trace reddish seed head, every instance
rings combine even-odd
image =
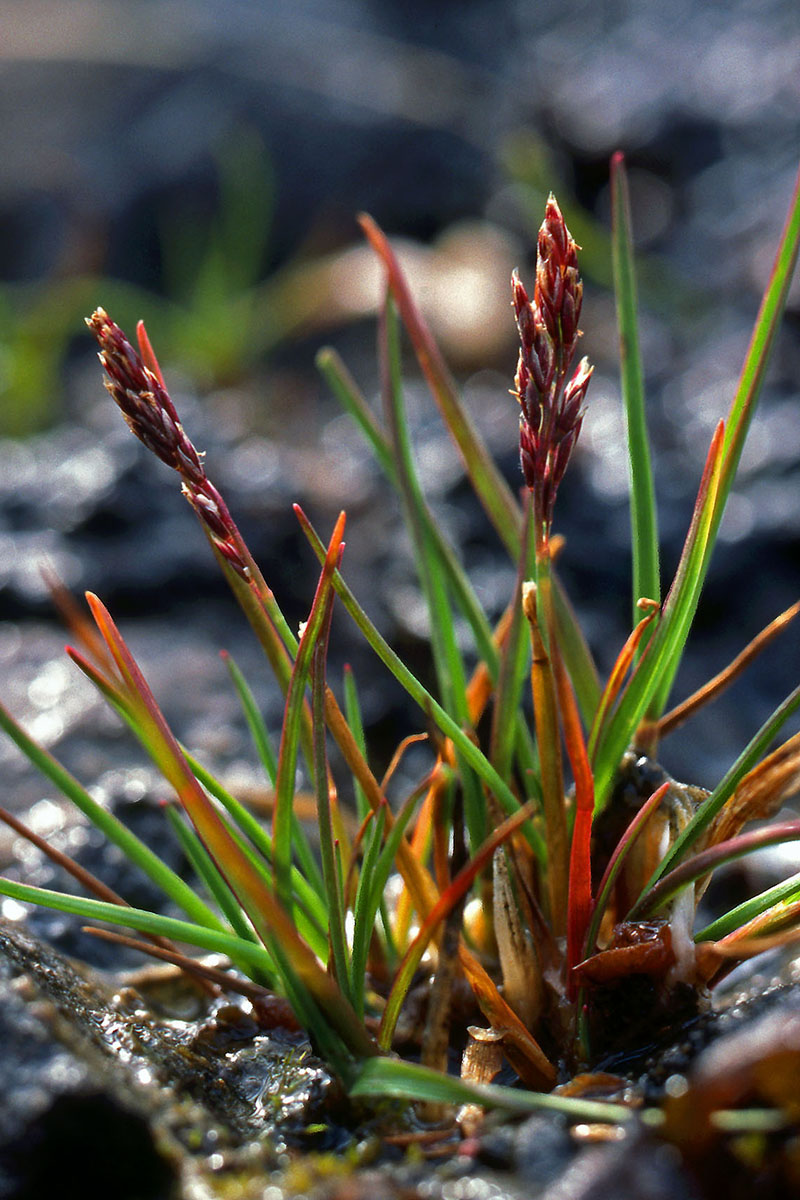
[[[242,543],[225,503],[206,475],[201,455],[184,432],[176,410],[158,372],[151,370],[105,311],[99,307],[86,322],[99,344],[99,357],[107,376],[105,386],[120,409],[127,424],[138,439],[162,461],[179,473],[183,481],[182,491],[202,522],[216,549],[242,578],[248,579],[250,573],[241,549]],[[157,362],[145,334],[144,344],[156,367]]]
[[[549,530],[556,492],[581,427],[585,395],[592,369],[584,358],[570,380],[566,380],[579,334],[578,326],[583,290],[577,267],[577,246],[566,225],[555,198],[551,194],[537,241],[536,283],[532,302],[516,271],[512,277],[512,302],[522,346],[515,378],[515,392],[520,404],[520,447],[522,471],[528,487],[532,490],[540,518]]]

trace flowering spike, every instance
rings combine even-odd
[[[556,494],[581,427],[584,400],[592,369],[584,357],[568,383],[567,376],[579,335],[578,323],[582,304],[583,287],[577,267],[577,247],[566,226],[554,196],[550,195],[538,237],[536,281],[532,302],[516,271],[512,277],[512,301],[521,342],[514,392],[520,404],[520,445],[521,465],[526,484],[533,493],[540,536],[548,537]]]
[[[249,580],[250,570],[241,538],[222,497],[206,475],[202,453],[197,451],[185,432],[168,392],[142,323],[137,328],[141,356],[137,353],[124,334],[101,307],[85,321],[100,346],[99,359],[107,375],[105,385],[134,435],[162,461],[179,473],[183,481],[182,491],[200,519],[214,547],[230,567],[243,579]]]

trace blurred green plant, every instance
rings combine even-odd
[[[727,685],[794,617],[800,604],[783,614],[705,688],[669,712],[667,706],[780,320],[800,243],[800,178],[728,416],[715,429],[678,568],[662,601],[656,512],[638,345],[634,267],[625,167],[619,154],[612,160],[613,256],[631,473],[633,568],[631,633],[603,687],[554,568],[560,540],[551,534],[558,491],[582,425],[592,369],[585,359],[572,368],[583,296],[576,245],[552,196],[546,202],[532,296],[515,274],[511,288],[521,347],[515,381],[525,493],[521,505],[499,473],[471,420],[385,236],[367,216],[361,225],[386,271],[387,290],[378,330],[384,419],[375,416],[333,350],[320,352],[319,368],[362,432],[402,505],[429,614],[435,687],[427,690],[376,630],[342,574],[345,516],[342,512],[326,545],[297,505],[295,512],[321,568],[307,621],[295,636],[179,419],[143,325],[136,350],[101,308],[87,322],[99,344],[108,389],[134,434],[181,478],[182,489],[285,694],[285,712],[277,751],[238,666],[228,665],[274,798],[269,831],[178,743],[112,618],[97,597],[87,596],[95,625],[70,615],[81,648],[68,653],[125,721],[177,796],[167,816],[199,879],[197,892],[146,849],[0,707],[0,724],[27,756],[150,876],[184,916],[179,919],[131,908],[62,855],[93,899],[64,895],[5,879],[0,893],[137,930],[158,942],[149,952],[177,963],[215,989],[282,993],[321,1054],[355,1096],[396,1095],[427,1103],[558,1109],[582,1120],[623,1121],[631,1115],[624,1107],[550,1094],[561,1062],[583,1070],[603,1052],[608,1027],[624,1032],[626,988],[633,988],[642,1019],[675,1019],[737,960],[798,937],[800,885],[796,876],[695,931],[695,910],[712,870],[763,845],[800,839],[800,820],[741,832],[746,823],[773,817],[800,779],[800,733],[769,749],[800,701],[800,687],[772,714],[710,794],[675,783],[654,762],[660,740]],[[420,487],[405,408],[400,345],[401,322],[478,498],[518,571],[506,614],[493,628]],[[431,747],[431,765],[393,810],[369,763],[354,673],[346,672],[341,707],[327,680],[327,648],[336,597],[379,659],[416,704]],[[459,974],[467,980],[489,1029],[473,1036],[459,1080],[449,1074],[451,997]],[[391,1056],[408,993],[421,981],[428,994],[428,1019],[409,1062]],[[355,791],[356,821],[344,817],[328,755],[330,738],[337,746]],[[299,815],[298,766],[313,790],[320,852],[313,852]],[[227,955],[235,969],[227,978],[174,948],[175,941]],[[529,1091],[487,1086],[505,1057]],[[639,791],[634,815],[617,798],[620,786]],[[393,873],[402,885],[393,905],[385,897]],[[534,723],[526,717],[525,678],[529,676]],[[472,635],[470,668],[459,623]],[[574,788],[565,788],[565,754]]]
[[[266,276],[275,184],[269,156],[258,133],[241,127],[215,151],[218,194],[215,212],[201,215],[183,208],[161,214],[162,295],[121,280],[89,274],[64,276],[23,284],[0,283],[0,435],[23,436],[44,428],[58,418],[64,363],[83,316],[101,293],[126,326],[140,317],[159,330],[163,358],[182,364],[200,388],[230,383],[244,377],[280,343],[311,325],[324,324],[329,317],[317,300],[326,270],[326,261],[310,262],[301,254]],[[317,288],[307,286],[307,271],[318,269]]]

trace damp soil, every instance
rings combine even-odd
[[[800,966],[776,961],[727,989],[713,1008],[681,1027],[667,1045],[639,1045],[637,1055],[615,1056],[597,1077],[595,1094],[622,1097],[632,1106],[694,1103],[694,1135],[687,1136],[685,1111],[673,1112],[661,1134],[636,1121],[624,1126],[574,1125],[547,1114],[516,1122],[492,1114],[467,1141],[419,1121],[412,1109],[387,1104],[369,1109],[351,1104],[301,1035],[226,999],[210,1003],[168,970],[104,973],[79,965],[37,938],[21,922],[0,923],[0,1035],[3,1039],[5,1103],[0,1117],[0,1195],[25,1200],[51,1195],[152,1200],[310,1196],[324,1200],[368,1196],[470,1200],[474,1197],[599,1197],[611,1189],[619,1198],[716,1196],[714,1179],[729,1177],[729,1196],[770,1197],[797,1184],[798,1092],[785,1080],[777,1090],[762,1078],[766,1063],[772,1076],[796,1074],[800,1052]],[[711,1094],[732,1107],[773,1105],[775,1127],[746,1138],[712,1129],[698,1141],[695,1132],[707,1122]]]

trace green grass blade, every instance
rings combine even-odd
[[[184,750],[187,760],[199,782],[227,811],[241,831],[266,863],[272,863],[272,839],[251,812],[190,754]],[[327,927],[327,921],[323,883],[315,863],[315,874],[311,880],[296,867],[292,866],[292,884],[297,902],[315,924],[318,934],[324,938]]]
[[[651,888],[670,870],[676,865],[709,826],[739,784],[765,753],[788,718],[800,708],[800,686],[798,686],[760,728],[726,773],[722,780],[702,804],[662,860],[646,886],[636,907],[645,902]]]
[[[797,261],[800,247],[800,172],[798,172],[793,196],[772,269],[756,320],[730,411],[726,419],[718,497],[712,517],[706,549],[698,570],[698,591],[704,581],[727,499],[734,480],[745,441],[762,388]],[[679,664],[677,657],[663,678],[651,710],[653,715],[660,715],[666,707],[673,680]]]
[[[383,472],[393,485],[397,486],[396,466],[388,441],[371,411],[363,395],[336,351],[329,347],[324,347],[318,353],[314,362],[340,404],[358,426],[373,452]]]
[[[511,816],[518,811],[520,804],[513,792],[482,753],[430,694],[391,648],[372,623],[337,569],[333,576],[333,586],[347,611],[379,658],[425,714],[435,722],[445,736],[451,739],[460,753],[495,796],[503,809]],[[323,544],[305,515],[298,511],[298,517],[305,534],[318,557],[325,553]],[[527,823],[522,830],[539,857],[544,857],[544,847],[541,836]]]
[[[219,907],[235,934],[242,939],[256,941],[256,935],[247,922],[236,899],[200,840],[172,805],[165,809],[168,822],[199,879],[203,881],[207,891]]]
[[[695,935],[695,942],[717,940],[726,936],[773,907],[790,904],[800,899],[800,872],[786,880],[743,902],[706,926]]]
[[[354,908],[354,928],[351,967],[354,991],[360,1002],[363,1016],[363,989],[370,942],[377,914],[389,876],[394,868],[398,847],[419,800],[429,783],[426,779],[405,801],[386,840],[382,846],[386,812],[382,809],[376,816],[371,834],[371,839],[364,857]]]
[[[348,664],[344,664],[343,683],[345,714],[346,719],[362,757],[366,760],[367,750],[361,708],[356,684],[352,669]],[[354,793],[359,821],[363,821],[370,811],[369,803],[362,787],[357,778],[353,776]]]
[[[438,567],[446,578],[453,601],[470,627],[480,659],[486,664],[493,682],[498,680],[499,659],[490,624],[471,583],[452,545],[447,540],[425,501],[421,497],[419,511],[429,543],[434,548]],[[333,350],[325,349],[318,355],[318,365],[345,409],[359,425],[388,480],[399,494],[400,486],[396,462],[390,444],[367,407],[366,402]],[[589,723],[600,693],[597,672],[573,612],[561,588],[557,586],[556,597],[559,614],[559,634],[562,639],[565,659],[576,684],[584,717]],[[536,755],[522,712],[515,715],[518,748],[524,770],[536,774]]]
[[[738,385],[726,423],[726,433],[724,445],[724,463],[720,488],[723,503],[727,496],[734,478],[743,446],[764,380],[775,339],[785,307],[800,248],[800,171],[798,173],[792,198],[779,245],[742,368]],[[721,518],[720,511],[715,528]]]
[[[112,842],[196,923],[222,931],[224,926],[220,919],[194,892],[179,875],[164,864],[160,858],[142,842],[117,818],[96,802],[74,777],[46,750],[29,737],[4,706],[0,705],[0,726],[35,767],[47,778]]]
[[[436,547],[427,534],[424,520],[425,504],[415,467],[403,396],[399,328],[391,296],[387,295],[380,322],[380,356],[382,367],[384,400],[391,432],[406,523],[412,541],[418,573],[427,605],[433,658],[443,706],[463,730],[470,730],[471,720],[467,697],[467,677],[457,638],[450,601],[445,584],[445,576],[437,559]],[[479,782],[460,754],[456,751],[463,794],[465,819],[472,845],[477,847],[484,839],[486,830],[485,805]]]
[[[535,571],[535,555],[530,508],[531,500],[529,495],[521,552],[513,594],[511,623],[502,653],[492,713],[492,723],[490,743],[490,760],[503,778],[509,778],[517,736],[516,716],[522,708],[522,694],[529,668],[529,639],[522,608],[522,586],[525,580],[532,578]]]
[[[386,268],[394,297],[422,369],[446,426],[460,451],[473,486],[500,538],[514,561],[518,557],[522,523],[520,509],[508,485],[500,474],[488,450],[461,403],[456,385],[426,324],[414,301],[398,262],[386,237],[371,218],[361,215],[360,222],[365,234]]]
[[[312,723],[314,735],[314,768],[321,858],[328,905],[329,935],[334,976],[343,992],[352,1003],[350,966],[345,926],[345,911],[342,880],[337,861],[330,793],[326,744],[325,695],[326,685],[325,664],[332,607],[333,593],[329,591],[326,596],[321,631],[313,651],[311,665],[312,707]]]
[[[187,943],[209,952],[223,954],[235,961],[247,963],[249,971],[264,972],[274,977],[275,968],[271,957],[261,945],[238,937],[222,929],[215,929],[135,908],[119,906],[93,899],[68,895],[0,878],[0,893],[22,902],[50,908],[91,920],[102,920],[115,925],[165,937],[177,942]]]
[[[270,781],[274,787],[277,774],[277,757],[272,746],[268,731],[251,690],[239,667],[227,652],[222,652],[222,657],[229,672],[235,688],[259,758]]]
[[[631,1121],[642,1114],[624,1106],[493,1085],[469,1083],[421,1065],[388,1058],[373,1058],[359,1066],[350,1090],[350,1095],[368,1097],[378,1095],[400,1099],[457,1105],[476,1103],[485,1107],[520,1113],[543,1111],[558,1112],[576,1121],[587,1122],[620,1123]]]
[[[618,151],[611,160],[611,185],[613,222],[612,253],[619,337],[622,393],[626,417],[630,474],[633,569],[633,625],[642,618],[636,606],[639,598],[646,597],[660,602],[659,552],[655,492],[645,414],[644,381],[639,343],[637,295],[628,185],[623,156]]]
[[[373,893],[371,884],[376,880],[376,872],[385,826],[385,811],[381,811],[371,821],[371,826],[367,833],[366,842],[353,908],[353,934],[350,964],[350,990],[352,1003],[358,1016],[363,1019],[365,1008],[365,983],[370,944],[374,931],[375,920],[380,902],[380,896],[373,910],[370,903]]]
[[[721,465],[723,428],[721,422],[712,440],[694,508],[692,519],[675,576],[664,606],[659,624],[624,691],[614,713],[599,740],[595,755],[596,808],[601,809],[608,797],[617,767],[665,676],[671,676],[680,657],[695,613],[703,580],[702,566],[708,547],[716,503]]]
[[[285,912],[292,913],[291,871],[293,834],[298,825],[294,813],[295,776],[305,702],[305,692],[310,672],[312,656],[316,642],[322,632],[332,575],[339,559],[346,517],[342,512],[337,521],[330,543],[323,560],[323,566],[316,592],[295,660],[287,696],[281,737],[272,831],[275,889],[278,902]]]

